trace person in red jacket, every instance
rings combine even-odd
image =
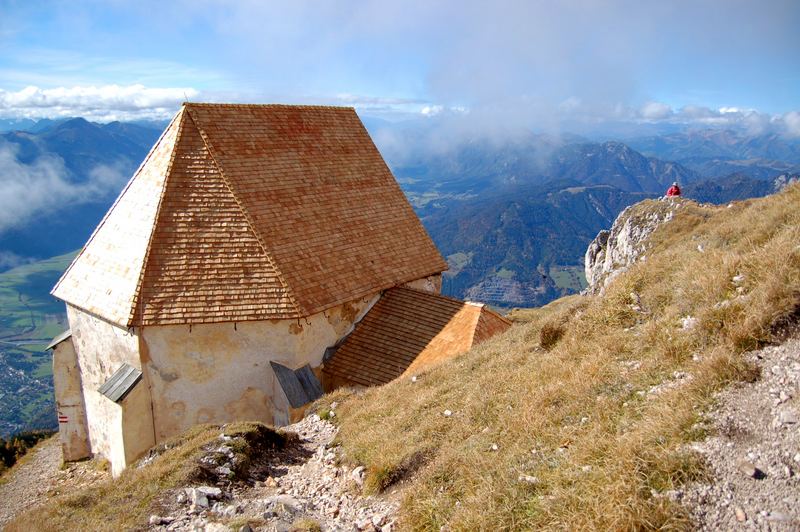
[[[669,188],[666,194],[667,197],[676,197],[681,196],[681,191],[679,187],[677,182],[673,182],[672,186]]]

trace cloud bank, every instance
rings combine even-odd
[[[38,38],[32,47],[30,32],[20,31],[6,38],[14,44],[0,61],[0,82],[62,88],[32,88],[0,92],[0,112],[8,116],[60,116],[80,114],[94,120],[166,117],[184,100],[348,104],[374,116],[400,121],[421,114],[434,118],[460,112],[459,122],[472,121],[475,130],[491,131],[523,127],[558,132],[624,121],[635,124],[739,124],[795,132],[792,112],[800,111],[796,88],[800,82],[796,51],[800,48],[800,8],[796,0],[676,0],[668,2],[639,2],[631,0],[477,0],[447,1],[319,0],[272,1],[180,0],[171,4],[152,0],[111,2],[88,0],[60,10],[32,3],[27,16],[31,28],[49,25],[48,39]],[[21,22],[12,22],[10,28],[25,27]]]
[[[45,89],[34,86],[29,86],[18,91],[8,91],[0,89],[0,117],[27,118],[54,118],[80,116],[93,121],[107,122],[116,120],[163,119],[172,116],[183,100],[197,98],[200,92],[191,88],[149,88],[139,84],[125,86],[115,85],[60,87]]]

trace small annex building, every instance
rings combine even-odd
[[[152,446],[198,423],[252,420],[280,426],[298,419],[307,404],[335,386],[380,384],[407,371],[465,351],[473,344],[509,326],[507,321],[484,308],[440,296],[441,274],[447,267],[353,109],[317,106],[200,104],[184,104],[51,293],[66,303],[70,331],[53,340],[55,390],[65,461],[98,454],[110,460],[115,476]]]

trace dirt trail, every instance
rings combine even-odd
[[[90,461],[70,464],[62,469],[61,449],[56,435],[43,442],[30,451],[17,466],[3,476],[0,482],[0,530],[16,515],[36,505],[44,503],[50,498],[109,478],[108,473],[98,469],[96,463]]]
[[[694,447],[704,456],[713,477],[712,482],[690,486],[686,491],[674,494],[688,506],[699,530],[783,530],[800,531],[800,338],[796,337],[784,343],[747,354],[748,358],[761,369],[761,377],[756,382],[739,384],[722,391],[718,396],[717,406],[707,414],[707,420],[715,430],[714,435]]]

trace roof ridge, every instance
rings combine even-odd
[[[141,319],[141,308],[140,293],[144,282],[145,274],[148,268],[153,239],[158,224],[161,211],[177,150],[177,148],[180,142],[185,122],[183,109],[181,109],[173,120],[180,118],[175,138],[166,170],[164,180],[155,213],[150,233],[145,250],[142,267],[137,281],[127,325],[129,327],[134,325],[138,305]]]
[[[470,337],[468,347],[470,349],[475,346],[475,337],[481,320],[483,307],[475,307],[467,302],[465,300],[463,309],[473,306],[476,311],[474,320],[471,325],[470,330]]]
[[[409,291],[424,295],[432,296],[443,299],[448,300],[455,303],[461,304],[462,306],[467,304],[469,302],[460,299],[444,295],[440,293],[436,293],[432,292],[422,289],[409,286],[399,285],[390,288],[387,290],[391,290],[395,289]]]
[[[279,103],[226,103],[204,102],[185,102],[181,105],[186,108],[197,107],[230,108],[283,108],[306,109],[324,109],[351,110],[355,111],[355,107],[351,106],[344,106],[317,104],[301,104]]]
[[[509,325],[513,325],[513,322],[509,319],[488,307],[487,305],[484,305],[481,310],[493,315],[494,316]]]
[[[139,166],[128,181],[125,186],[105,214],[81,249],[61,276],[50,292],[51,295],[55,295],[62,282],[67,276],[84,252],[89,246],[106,222],[118,204],[132,185],[137,176],[140,174],[155,152],[175,121],[181,115],[180,111],[170,122],[161,134]]]
[[[434,293],[425,291],[425,290],[408,286],[399,285],[389,289],[400,289],[412,291],[435,296],[441,298],[466,305],[467,304],[472,304],[477,303],[480,307],[481,312],[484,311],[491,314],[510,325],[514,323],[513,322],[490,308],[487,304],[483,303],[473,302],[444,295],[440,293]]]
[[[284,290],[298,316],[305,315],[301,309],[293,292],[290,288],[281,270],[277,265],[275,260],[269,252],[265,243],[261,235],[256,229],[252,219],[218,161],[214,154],[213,147],[199,120],[192,111],[190,105],[184,104],[184,107],[193,123],[200,135],[212,161],[218,170],[223,181],[227,187],[259,244],[265,256],[268,263],[274,268],[277,278]]]

